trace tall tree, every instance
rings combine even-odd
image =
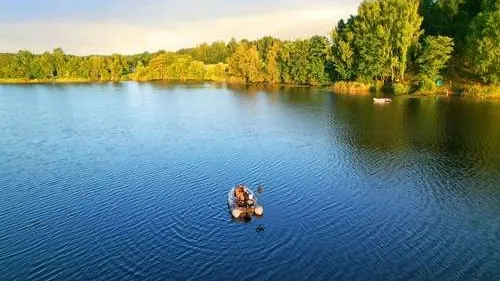
[[[126,61],[121,55],[117,54],[113,54],[111,61],[108,66],[110,73],[110,79],[114,81],[118,81],[121,79],[123,72],[124,74],[125,69],[128,65]]]
[[[258,51],[255,46],[247,43],[240,43],[234,54],[229,58],[228,65],[228,74],[238,79],[247,83],[252,82],[257,82],[261,81],[261,76],[260,72],[262,67],[261,62]]]
[[[54,48],[52,54],[54,67],[54,71],[53,76],[60,77],[62,77],[64,72],[66,62],[65,55],[62,49],[60,48]]]
[[[420,27],[422,20],[418,13],[419,2],[416,0],[366,0],[361,3],[358,12],[359,14],[355,22],[355,38],[360,57],[359,68],[360,75],[366,78],[371,79],[379,77],[385,79],[390,76],[392,81],[399,79],[404,80],[404,75],[406,71],[409,50],[418,40],[421,34]]]
[[[388,16],[391,20],[387,23],[392,27],[391,31],[392,47],[392,57],[396,56],[396,64],[399,71],[399,78],[404,81],[408,58],[408,53],[411,47],[415,45],[418,41],[421,34],[422,36],[421,25],[423,18],[418,14],[419,6],[419,0],[393,0],[388,3],[391,8],[392,6],[393,12]]]
[[[452,37],[454,40],[458,54],[463,55],[465,43],[465,38],[468,34],[471,21],[475,18],[477,14],[491,7],[493,2],[498,0],[421,0],[421,6],[420,13],[424,16],[423,27],[427,35],[440,35]]]
[[[230,55],[229,51],[224,41],[214,41],[210,46],[210,55],[208,60],[206,61],[201,61],[208,64],[212,64],[221,63],[225,62]]]
[[[188,68],[191,62],[192,62],[192,58],[190,56],[186,55],[182,55],[180,56],[176,56],[176,57],[173,62],[169,66],[168,64],[166,75],[163,79],[176,80],[186,80],[188,75]]]
[[[350,80],[354,78],[356,73],[356,55],[354,37],[355,35],[353,30],[355,17],[351,16],[346,24],[344,20],[340,20],[336,28],[331,33],[332,42],[331,49],[331,60],[334,70],[334,77],[339,80]]]
[[[491,11],[480,12],[472,22],[469,35],[467,37],[467,52],[470,62],[470,66],[474,73],[481,77],[484,82],[493,83],[500,83],[500,1],[496,4],[496,8]]]
[[[310,44],[309,40],[297,40],[292,42],[290,52],[290,59],[288,63],[289,71],[292,83],[297,84],[304,85],[308,83],[310,75],[309,62],[308,60],[310,48]]]
[[[326,37],[322,36],[314,36],[309,39],[309,51],[308,58],[309,64],[308,71],[309,69],[308,80],[308,84],[317,85],[326,84],[328,80],[327,67],[327,59],[330,53],[330,43]]]
[[[267,60],[266,59],[267,55],[269,51],[274,44],[279,44],[280,40],[271,36],[266,36],[264,37],[259,39],[254,42],[258,50],[261,61]]]
[[[167,69],[171,64],[175,62],[176,56],[176,55],[172,53],[160,52],[156,55],[153,55],[152,59],[150,60],[148,68],[149,74],[149,79],[156,80],[167,79]]]
[[[0,52],[0,77],[3,78],[9,78],[9,77],[11,74],[9,68],[11,64],[14,59],[14,55],[12,54],[1,54]]]
[[[133,77],[133,79],[140,81],[147,80],[147,70],[144,65],[142,61],[139,60],[136,66],[135,71],[135,72],[132,77]]]
[[[294,45],[293,43],[289,41],[285,41],[282,46],[278,54],[278,62],[280,77],[280,81],[286,83],[292,83],[292,77],[291,73],[292,63],[291,54],[293,53],[294,49]]]
[[[424,89],[428,90],[432,90],[435,84],[435,80],[441,78],[440,72],[446,65],[450,57],[453,50],[453,42],[452,38],[444,36],[429,36],[425,38],[422,52],[417,60],[419,67],[419,72],[418,74]]]
[[[228,55],[231,56],[235,53],[239,45],[236,39],[234,38],[235,37],[231,38],[227,45]],[[228,58],[229,60],[229,57]]]
[[[38,61],[40,68],[40,74],[38,78],[49,79],[53,79],[54,78],[55,66],[53,57],[50,53],[46,52],[45,52],[40,56],[38,57]]]
[[[279,53],[281,49],[281,44],[278,42],[273,42],[273,43],[269,49],[266,54],[265,61],[264,65],[265,81],[269,83],[275,83],[280,82],[280,71],[278,59]]]
[[[105,60],[103,57],[99,56],[91,56],[89,59],[89,63],[90,69],[89,74],[89,78],[94,81],[104,81],[108,79],[109,77],[109,73],[105,73],[109,70],[106,69]]]
[[[10,76],[13,78],[18,78],[31,79],[35,78],[31,71],[32,62],[34,59],[34,55],[30,52],[26,50],[21,50],[16,54],[9,67],[9,71],[11,74]]]
[[[389,28],[383,19],[385,11],[382,11],[381,0],[363,1],[358,10],[358,14],[354,26],[354,31],[356,47],[359,51],[358,66],[358,76],[363,80],[369,81],[375,78],[386,78],[390,75],[391,57],[391,49],[390,32]]]

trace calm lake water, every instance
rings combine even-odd
[[[336,95],[320,89],[300,88],[270,88],[123,83],[84,85],[2,85],[0,92],[0,280],[500,280],[500,103],[456,98],[396,98],[391,104],[374,105],[370,97]],[[265,209],[264,217],[244,223],[231,220],[226,203],[227,190],[241,181],[254,187],[263,183],[265,190],[259,198]],[[262,232],[256,232],[258,225],[266,229]]]

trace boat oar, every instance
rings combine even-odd
[[[256,193],[261,194],[264,192],[264,188],[262,184],[260,184],[257,189]]]
[[[254,210],[255,214],[259,215],[259,216],[263,215],[263,210],[264,212],[262,205],[256,205],[255,209]],[[260,184],[257,189],[256,193],[255,194],[256,198],[258,195],[262,195],[263,191],[264,193],[264,188],[262,184]]]

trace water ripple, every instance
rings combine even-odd
[[[397,99],[388,107],[374,107],[370,97],[339,96],[307,91],[281,89],[250,94],[236,89],[203,85],[192,88],[153,83],[149,84],[124,83],[115,86],[106,84],[69,86],[3,87],[0,93],[0,166],[0,226],[0,280],[278,280],[491,280],[498,276],[500,195],[498,188],[500,131],[492,120],[498,120],[498,106],[471,103],[465,100]],[[242,181],[253,188],[264,183],[265,192],[257,198],[265,209],[265,216],[245,222],[232,220],[226,204],[227,189]],[[261,225],[265,231],[255,231]]]

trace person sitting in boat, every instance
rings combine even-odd
[[[235,189],[235,195],[237,203],[240,207],[248,207],[253,205],[255,201],[254,201],[253,197],[250,193],[246,191],[243,185],[238,185]]]
[[[239,185],[235,190],[235,195],[237,200],[239,204],[244,204],[246,201],[248,196],[243,186],[241,185]]]

